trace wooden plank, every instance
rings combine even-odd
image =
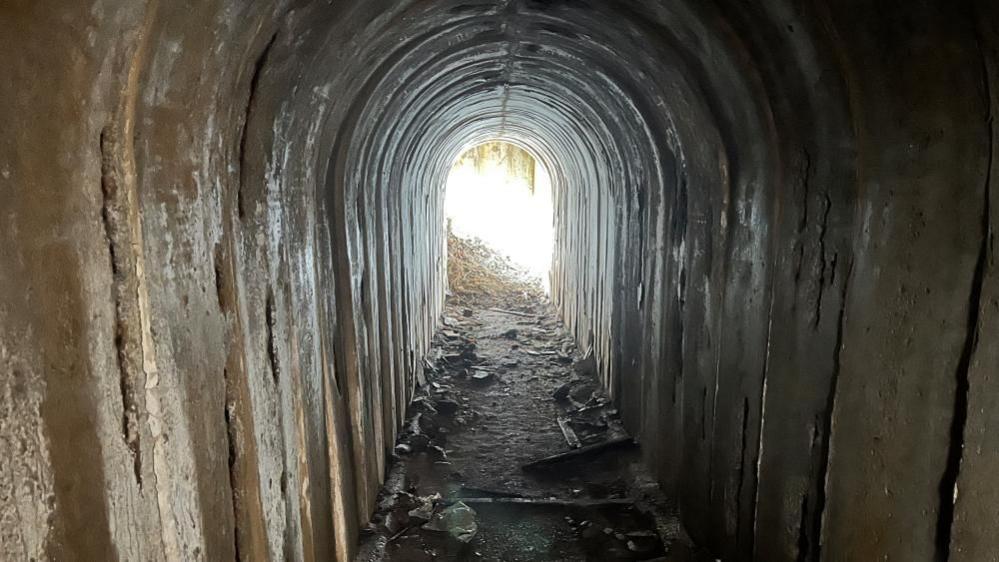
[[[635,504],[634,499],[626,498],[581,499],[537,498],[507,497],[480,497],[478,498],[461,498],[457,500],[467,504],[498,504],[551,507],[600,507],[623,506],[631,506]]]
[[[537,469],[567,461],[580,460],[606,451],[620,448],[637,447],[638,445],[634,439],[629,436],[627,437],[622,437],[568,451],[533,461],[522,466],[522,469],[526,471]]]

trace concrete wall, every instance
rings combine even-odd
[[[0,303],[0,523],[3,560],[198,560],[253,559],[346,560],[360,522],[367,520],[416,370],[441,305],[443,280],[440,193],[424,184],[366,181],[367,168],[345,166],[361,149],[359,127],[335,94],[356,96],[369,69],[358,63],[352,74],[329,59],[348,54],[338,22],[347,20],[340,8],[295,6],[288,2],[93,2],[14,2],[0,8],[1,121],[6,134],[0,142]]]
[[[470,145],[493,137],[517,143],[545,163],[557,194],[555,300],[582,345],[594,347],[604,378],[665,487],[677,495],[688,531],[727,560],[997,560],[995,370],[999,316],[994,239],[993,129],[999,18],[987,2],[783,2],[348,1],[12,1],[0,6],[0,233],[0,559],[112,560],[349,559],[359,523],[367,518],[443,298],[442,184],[453,160]]]
[[[568,185],[559,196],[556,299],[581,343],[593,345],[607,383],[665,486],[676,493],[687,530],[727,561],[998,560],[999,519],[991,474],[995,474],[996,314],[994,136],[996,16],[986,4],[833,2],[806,6],[767,2],[762,5],[678,6],[676,2],[636,7],[607,26],[612,10],[560,8],[566,28],[615,49],[604,64],[589,62],[579,73],[614,74],[630,102],[630,113],[607,107],[603,138],[620,152],[592,152],[612,174],[583,174],[587,190]]]

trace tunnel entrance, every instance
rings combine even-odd
[[[502,141],[490,141],[467,148],[454,162],[446,183],[445,210],[448,235],[449,279],[452,287],[465,293],[472,292],[481,297],[502,297],[501,293],[519,289],[533,290],[540,288],[545,294],[549,293],[553,231],[553,205],[551,179],[546,167],[528,151],[515,144]],[[506,285],[507,281],[514,282],[514,288]]]

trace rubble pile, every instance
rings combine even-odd
[[[543,300],[545,295],[541,280],[532,276],[477,238],[468,239],[456,235],[448,229],[448,278],[451,301],[458,305],[473,303],[485,306],[504,306],[511,307],[520,301],[537,302]]]

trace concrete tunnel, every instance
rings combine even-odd
[[[995,139],[999,14],[993,2],[501,0],[9,1],[0,7],[0,232],[0,559],[17,560],[349,560],[374,504],[420,363],[441,315],[446,281],[442,186],[451,162],[469,145],[500,138],[526,148],[552,172],[556,234],[551,299],[579,344],[594,349],[600,376],[661,487],[674,497],[689,535],[723,561],[999,561],[999,273],[996,268]]]

